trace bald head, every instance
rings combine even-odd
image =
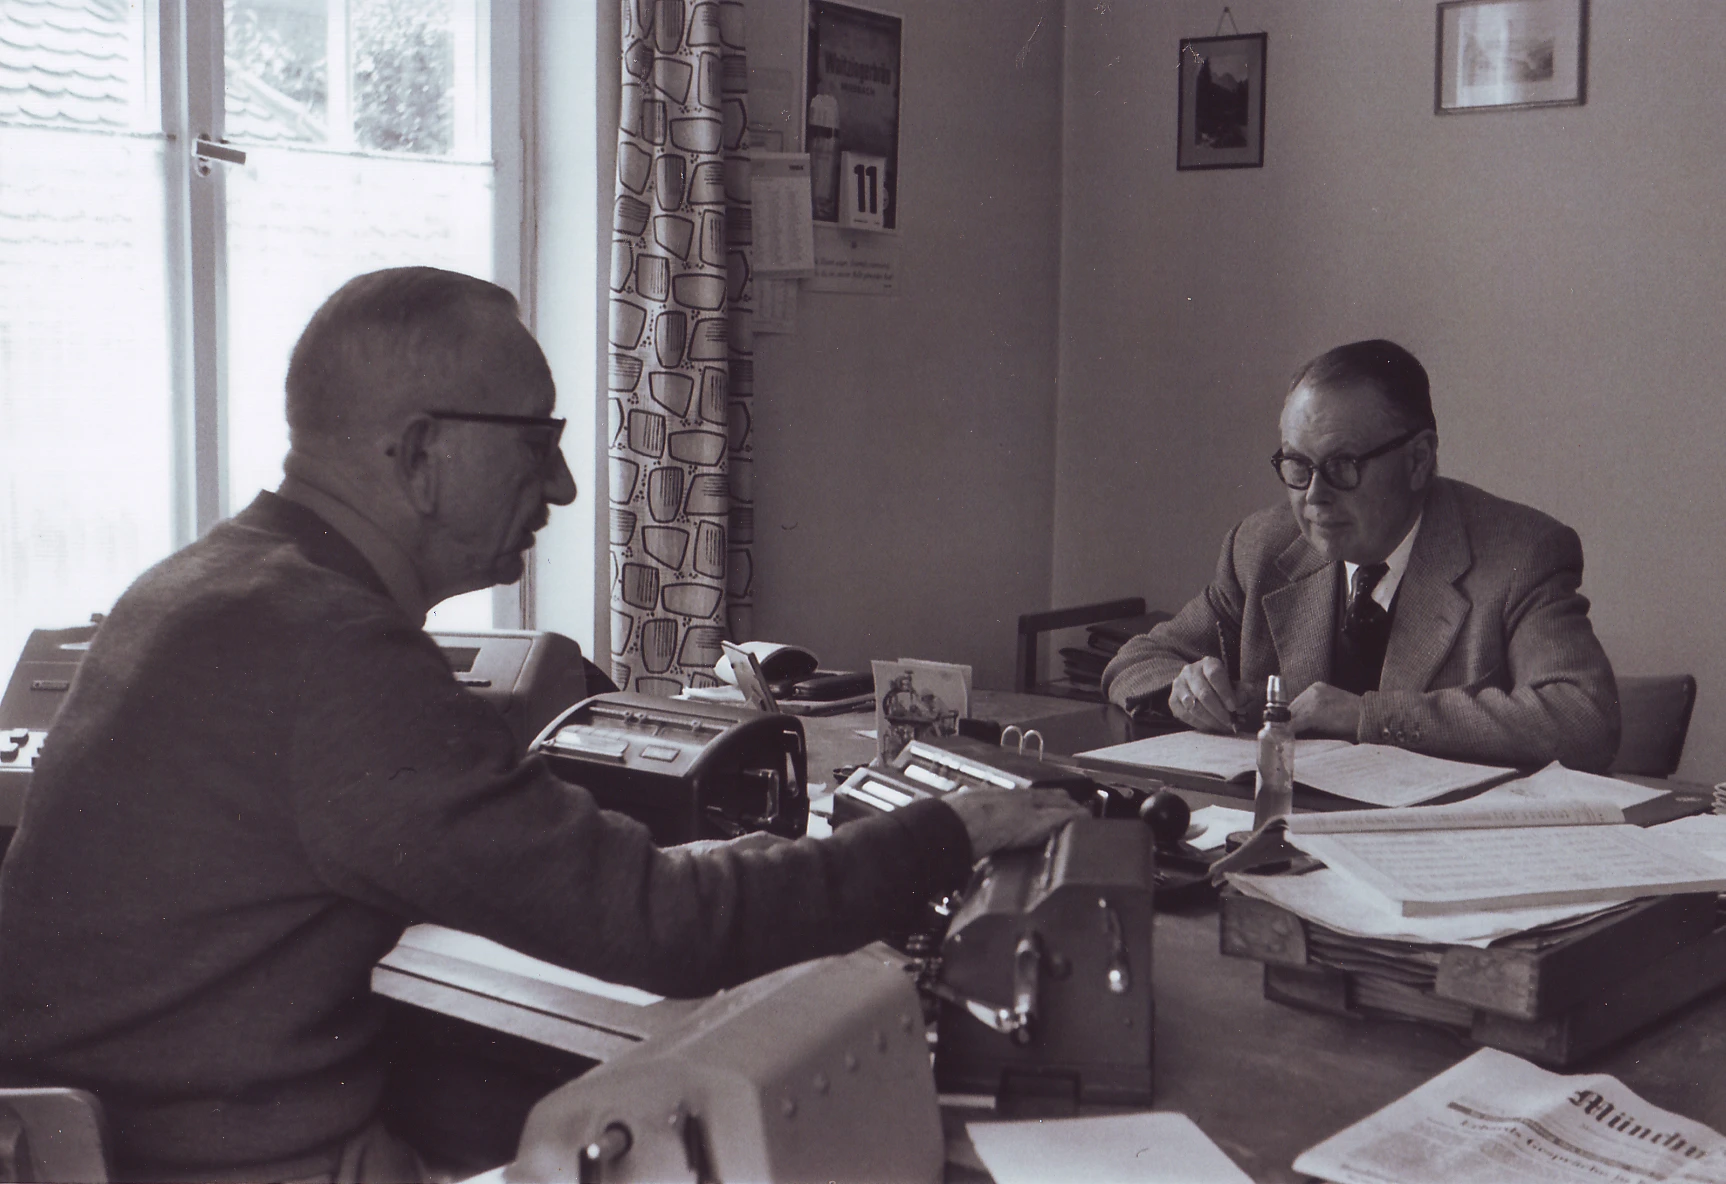
[[[314,314],[293,350],[286,378],[286,412],[293,448],[323,451],[333,444],[363,441],[397,425],[404,417],[428,410],[513,411],[499,404],[499,392],[522,385],[552,381],[544,357],[520,320],[516,299],[505,289],[473,277],[429,267],[405,267],[363,274],[342,286]]]
[[[347,282],[315,313],[292,353],[286,384],[291,446],[285,461],[284,495],[325,500],[324,508],[338,515],[352,513],[411,563],[428,602],[521,577],[524,554],[553,505],[569,504],[576,495],[574,480],[557,444],[562,422],[553,418],[556,389],[543,353],[519,318],[515,300],[506,290],[481,280],[429,267],[376,271]]]

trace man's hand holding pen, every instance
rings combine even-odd
[[[1235,683],[1221,659],[1209,655],[1185,666],[1170,685],[1169,710],[1173,716],[1196,730],[1227,735],[1252,733],[1257,728],[1262,707],[1263,689]],[[1290,706],[1295,734],[1356,739],[1363,699],[1325,683],[1316,683],[1302,691]]]
[[[1170,688],[1169,709],[1171,714],[1194,729],[1214,733],[1233,734],[1237,732],[1243,706],[1241,688],[1237,687],[1222,659],[1207,655],[1201,660],[1186,665],[1175,678]]]

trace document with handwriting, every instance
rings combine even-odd
[[[1331,748],[1302,763],[1297,755],[1295,782],[1342,797],[1379,806],[1408,806],[1432,800],[1453,792],[1488,785],[1514,776],[1515,770],[1443,759],[1392,746],[1361,744]]]
[[[1408,806],[1432,800],[1456,791],[1489,784],[1515,776],[1514,770],[1442,759],[1392,746],[1352,743],[1344,740],[1314,738],[1297,740],[1293,770],[1297,784],[1377,806]],[[1187,731],[1158,736],[1089,751],[1080,756],[1145,767],[1180,770],[1251,784],[1257,763],[1257,739]]]
[[[1229,736],[1193,731],[1183,731],[1143,739],[1098,749],[1078,755],[1131,765],[1178,770],[1251,783],[1257,767],[1257,740],[1251,737]],[[1353,747],[1348,741],[1332,739],[1301,739],[1296,742],[1295,760],[1298,779],[1304,760],[1330,749]]]
[[[1338,834],[1288,834],[1290,843],[1380,895],[1405,916],[1439,915],[1488,909],[1630,899],[1642,896],[1726,890],[1726,866],[1631,824],[1486,829],[1361,832]]]
[[[1611,778],[1577,772],[1555,762],[1539,772],[1497,786],[1461,802],[1366,810],[1350,810],[1294,815],[1286,823],[1292,833],[1308,834],[1371,830],[1401,830],[1491,828],[1523,826],[1614,824],[1641,820],[1627,816],[1637,807],[1668,796],[1666,792]]]

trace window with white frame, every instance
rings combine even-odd
[[[8,668],[31,627],[71,625],[105,610],[139,572],[278,482],[287,443],[281,381],[293,340],[319,302],[351,275],[379,267],[421,262],[484,276],[519,291],[522,210],[519,0],[4,0],[0,10],[0,671]],[[510,598],[480,593],[441,605],[438,624],[473,627],[513,623]],[[244,164],[204,158],[193,151],[200,136],[244,153]]]

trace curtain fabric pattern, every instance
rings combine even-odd
[[[751,484],[750,225],[743,4],[732,0],[621,0],[623,67],[611,284],[609,438],[612,678],[622,688],[669,696],[688,686],[712,685],[722,637],[747,638],[750,632],[753,518]]]

